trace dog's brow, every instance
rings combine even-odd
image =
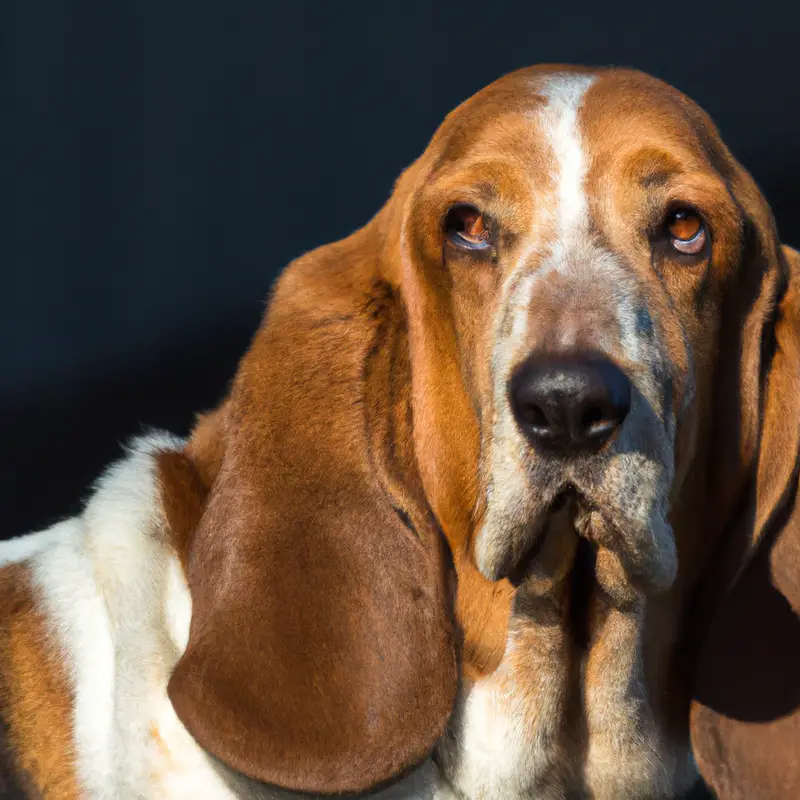
[[[639,180],[639,184],[644,188],[656,188],[665,186],[671,182],[675,175],[675,171],[659,170],[646,173]]]
[[[673,155],[657,148],[645,147],[637,152],[629,158],[625,171],[630,175],[637,178],[640,185],[645,188],[653,188],[663,186],[669,183],[675,176],[683,171],[682,165]]]

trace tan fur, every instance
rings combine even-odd
[[[24,564],[13,564],[0,568],[0,718],[7,728],[11,753],[26,790],[41,797],[62,800],[78,800],[80,794],[73,761],[71,704],[72,700],[63,657],[47,625],[47,620],[38,607],[28,570]]]

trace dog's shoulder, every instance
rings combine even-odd
[[[45,793],[64,798],[77,798],[79,794],[73,755],[72,720],[73,702],[68,670],[57,636],[51,629],[43,597],[37,584],[36,561],[54,539],[53,533],[67,533],[68,523],[0,545],[0,792],[2,796],[34,796]]]
[[[65,798],[129,789],[148,797],[165,776],[185,773],[175,759],[192,762],[189,773],[208,762],[186,733],[171,708],[164,687],[188,636],[191,604],[176,543],[170,529],[170,514],[161,478],[163,458],[180,453],[184,441],[162,434],[152,434],[132,441],[124,457],[110,466],[97,482],[82,513],[45,530],[0,543],[0,742],[0,786],[3,796],[13,791]]]

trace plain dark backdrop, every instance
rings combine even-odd
[[[735,153],[753,173],[773,205],[784,241],[800,246],[800,74],[798,22],[778,3],[700,5],[659,3],[411,2],[337,3],[137,0],[110,2],[5,0],[0,13],[3,59],[2,163],[0,363],[0,537],[22,533],[74,512],[101,468],[120,453],[120,442],[149,425],[186,433],[195,413],[218,402],[258,322],[271,284],[282,266],[309,248],[341,237],[364,223],[384,202],[399,171],[419,154],[446,112],[482,86],[514,68],[545,61],[634,66],[649,71],[690,94],[712,114]]]

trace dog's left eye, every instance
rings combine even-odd
[[[671,214],[667,221],[667,228],[673,248],[681,253],[692,255],[698,254],[704,249],[707,237],[705,225],[700,215],[690,209],[679,209]]]
[[[449,210],[445,219],[444,226],[445,233],[451,242],[460,247],[471,250],[481,250],[490,247],[489,234],[483,216],[479,210],[473,206],[465,204],[458,204]]]

